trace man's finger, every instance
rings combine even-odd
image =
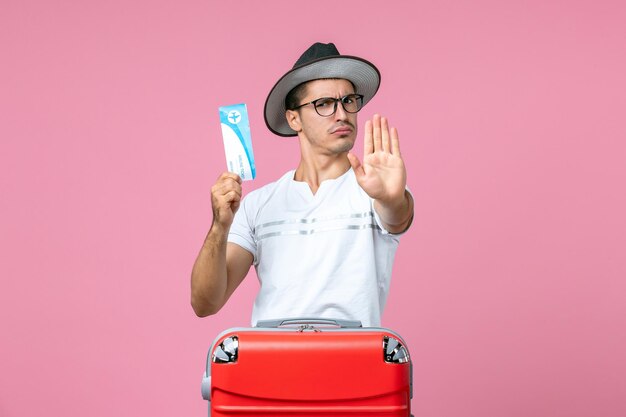
[[[381,138],[381,134],[380,115],[376,114],[375,114],[372,121],[373,127],[373,132],[374,152],[376,152],[382,150],[382,146],[381,144],[382,140]]]
[[[218,179],[218,182],[230,179],[240,184],[242,183],[240,176],[234,173],[230,172],[223,172]]]
[[[241,195],[236,192],[236,191],[233,190],[228,192],[223,196],[225,200],[225,201],[232,204],[234,202],[239,202],[241,199]]]
[[[227,193],[232,190],[236,191],[240,196],[242,193],[242,189],[240,185],[236,183],[231,179],[226,179],[225,181],[219,182],[212,187],[212,192],[217,195],[223,195]]]
[[[387,118],[383,117],[381,119],[381,129],[382,143],[382,147],[383,151],[389,153],[391,148],[389,134],[389,129],[388,122]]]
[[[398,133],[396,128],[392,126],[391,131],[391,152],[392,154],[397,156],[401,156],[400,150],[399,139]]]
[[[224,196],[225,196],[231,193],[235,193],[240,199],[242,194],[241,189],[239,189],[230,187],[226,187],[221,190],[222,192],[220,193]]]

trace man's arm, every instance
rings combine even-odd
[[[412,224],[414,205],[412,196],[406,189],[406,169],[400,153],[398,133],[395,128],[389,128],[387,119],[375,114],[372,120],[365,123],[363,164],[355,155],[349,153],[348,158],[355,173],[356,179],[361,187],[374,201],[374,207],[386,229],[391,233],[402,233]]]
[[[241,180],[236,174],[224,173],[212,188],[212,197],[213,221],[199,254],[194,264],[191,277],[191,303],[194,311],[198,316],[203,317],[217,313],[223,306],[244,278],[253,262],[253,256],[250,252],[235,244],[227,242],[228,233],[241,200]]]

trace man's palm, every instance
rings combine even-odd
[[[397,130],[393,128],[389,130],[387,120],[378,115],[374,115],[373,121],[367,121],[365,125],[364,154],[362,164],[356,156],[350,153],[348,157],[360,186],[368,195],[374,199],[386,202],[395,201],[404,195],[406,184],[406,170],[400,154]]]

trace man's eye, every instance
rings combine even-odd
[[[330,99],[325,99],[317,102],[316,107],[321,108],[331,106],[334,104],[334,100]]]
[[[342,99],[342,102],[346,104],[350,104],[354,102],[354,97],[352,96],[347,96]]]

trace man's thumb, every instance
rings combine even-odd
[[[347,156],[354,172],[357,177],[363,176],[365,173],[363,169],[362,165],[359,159],[353,154],[348,152]]]

